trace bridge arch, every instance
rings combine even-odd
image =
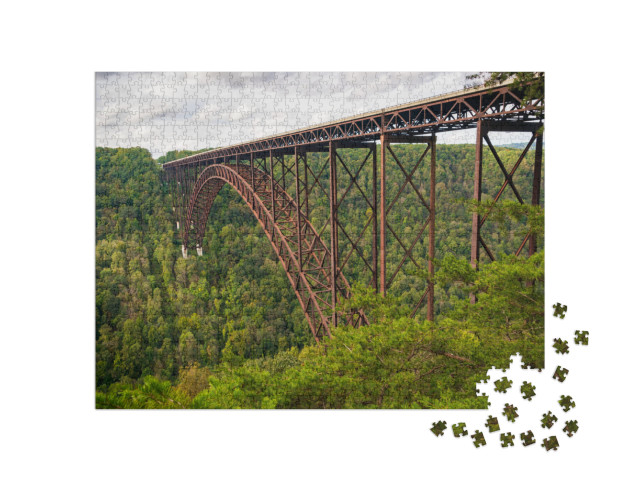
[[[195,248],[201,256],[207,221],[213,202],[223,186],[228,183],[243,199],[263,229],[275,252],[299,301],[316,341],[324,335],[331,337],[332,317],[335,321],[340,317],[346,324],[358,326],[369,322],[363,312],[344,313],[340,316],[333,316],[331,256],[330,251],[306,216],[297,208],[297,204],[279,184],[274,182],[268,174],[257,168],[246,165],[214,164],[204,169],[197,178],[186,207],[186,221],[182,230],[183,253],[186,257],[189,248]],[[335,290],[344,297],[350,297],[350,286],[341,272],[335,279]]]

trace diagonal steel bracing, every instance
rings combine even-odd
[[[341,314],[346,323],[369,323],[363,313],[339,313],[335,310],[337,295],[348,296],[349,284],[342,274],[331,263],[331,247],[326,246],[297,204],[279,184],[270,181],[268,174],[248,165],[233,162],[229,164],[217,164],[204,169],[195,183],[187,207],[186,223],[190,224],[198,219],[196,228],[183,231],[184,245],[201,247],[209,211],[216,196],[225,184],[231,185],[243,198],[264,230],[272,245],[302,306],[311,329],[316,339],[330,334],[330,328],[337,326]],[[255,190],[250,186],[254,184],[272,185],[273,189]],[[272,206],[287,206],[291,208],[277,209],[277,216],[273,215]]]

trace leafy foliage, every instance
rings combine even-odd
[[[510,80],[512,81],[514,88],[524,91],[524,96],[523,100],[526,102],[536,99],[540,99],[544,101],[544,96],[545,72],[480,72],[480,73],[467,76],[467,80],[480,80],[485,87],[493,87]]]
[[[192,153],[171,152],[157,163],[146,150],[96,148],[96,405],[102,408],[483,408],[487,400],[475,396],[475,385],[489,366],[507,363],[509,355],[519,350],[531,365],[543,364],[543,252],[528,259],[509,257],[527,231],[542,233],[543,219],[541,210],[526,210],[508,201],[492,208],[482,234],[500,260],[474,270],[468,265],[471,209],[487,209],[487,204],[469,205],[459,200],[470,198],[473,186],[473,145],[438,146],[436,226],[436,250],[436,322],[426,322],[424,309],[410,320],[409,309],[420,295],[416,286],[426,278],[423,271],[401,271],[389,296],[381,298],[363,282],[353,284],[352,297],[342,301],[344,309],[363,308],[375,322],[363,329],[339,328],[323,347],[315,345],[298,302],[263,232],[240,198],[228,188],[223,188],[214,204],[205,235],[203,257],[182,258],[172,218],[170,192],[160,183],[160,164]],[[411,235],[423,213],[409,201],[402,209],[391,210],[388,222]],[[341,220],[348,230],[360,226],[369,206],[354,196],[345,196]],[[503,181],[499,167],[487,164],[483,188],[487,195]],[[522,196],[530,195],[532,155],[527,154],[522,165]],[[321,223],[329,208],[320,196],[311,200],[310,218]],[[514,162],[520,152],[498,147],[504,163]],[[399,169],[388,169],[391,188],[403,182]],[[415,255],[426,260],[427,240],[416,243]],[[364,271],[356,265],[347,267],[345,274],[355,280]],[[364,170],[360,181],[363,189],[371,189],[372,176]],[[345,163],[355,162],[358,153],[346,150],[340,153]],[[409,155],[416,146],[397,145],[397,156]],[[398,262],[402,252],[389,250],[388,263]],[[322,158],[310,154],[309,164],[319,170]],[[468,294],[477,295],[478,303],[469,305]],[[417,187],[426,195],[427,184],[419,181]]]

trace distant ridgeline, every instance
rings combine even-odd
[[[518,143],[514,143],[504,144],[496,147],[500,147],[504,149],[519,149],[521,150],[525,148],[527,144],[527,142],[522,142]],[[545,141],[543,139],[543,146],[545,145]]]
[[[229,186],[223,188],[212,208],[204,241],[204,256],[182,258],[168,191],[161,181],[160,164],[190,155],[196,152],[170,152],[155,161],[146,149],[96,148],[96,381],[105,408],[107,388],[115,383],[132,383],[148,375],[181,386],[193,396],[209,386],[204,375],[199,388],[185,387],[189,382],[198,384],[198,369],[206,369],[207,376],[220,367],[245,365],[248,359],[270,359],[278,353],[288,359],[305,346],[315,349],[313,340],[297,299],[262,229],[242,200]],[[470,256],[471,212],[463,200],[472,198],[475,145],[437,145],[436,192],[436,257],[441,263],[445,257],[468,261]],[[489,220],[483,229],[483,236],[499,259],[506,252],[515,252],[523,237],[524,222],[506,219],[500,222]],[[468,291],[463,282],[439,282],[435,289],[436,324],[468,309]],[[483,198],[492,199],[505,179],[496,162],[486,162],[483,168]],[[533,151],[527,154],[515,177],[524,201],[531,200]],[[368,207],[364,201],[355,199],[341,212],[340,222],[347,226],[363,216]],[[498,151],[507,169],[516,162],[521,151],[500,147]],[[408,204],[392,212],[394,225],[400,225],[410,217],[413,206]],[[402,173],[391,165],[386,169],[389,185],[400,185],[404,180]],[[428,193],[428,163],[423,164],[420,189]],[[320,202],[311,205],[310,218],[323,213],[329,207]],[[366,190],[372,183],[371,172],[364,169],[361,184]],[[416,245],[413,255],[426,256],[428,240],[425,236],[424,245]],[[393,147],[400,155],[423,146],[398,145]],[[321,153],[307,156],[311,165],[321,165]],[[511,190],[507,189],[500,200],[516,201]],[[392,261],[403,253],[391,250],[386,257]],[[340,155],[348,162],[352,152],[346,148]],[[544,250],[544,238],[539,235],[538,248]],[[379,315],[389,320],[393,309]],[[539,350],[535,350],[535,363],[541,363]],[[419,324],[425,318],[420,311],[417,317]],[[513,353],[504,348],[505,360]],[[520,149],[525,145],[509,144]]]

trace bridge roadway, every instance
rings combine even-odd
[[[240,160],[247,160],[251,153],[263,152],[275,149],[292,153],[294,146],[307,146],[314,150],[312,146],[321,146],[330,141],[343,141],[342,145],[348,146],[348,141],[363,142],[379,140],[384,133],[408,138],[418,135],[429,135],[438,132],[475,128],[480,120],[508,119],[512,124],[507,123],[501,128],[508,131],[519,122],[540,121],[540,112],[544,108],[539,98],[524,102],[522,91],[515,89],[512,83],[506,82],[492,88],[476,87],[412,102],[350,117],[225,147],[221,147],[163,164],[163,169],[168,170],[192,164],[200,164],[232,156],[239,156]]]

